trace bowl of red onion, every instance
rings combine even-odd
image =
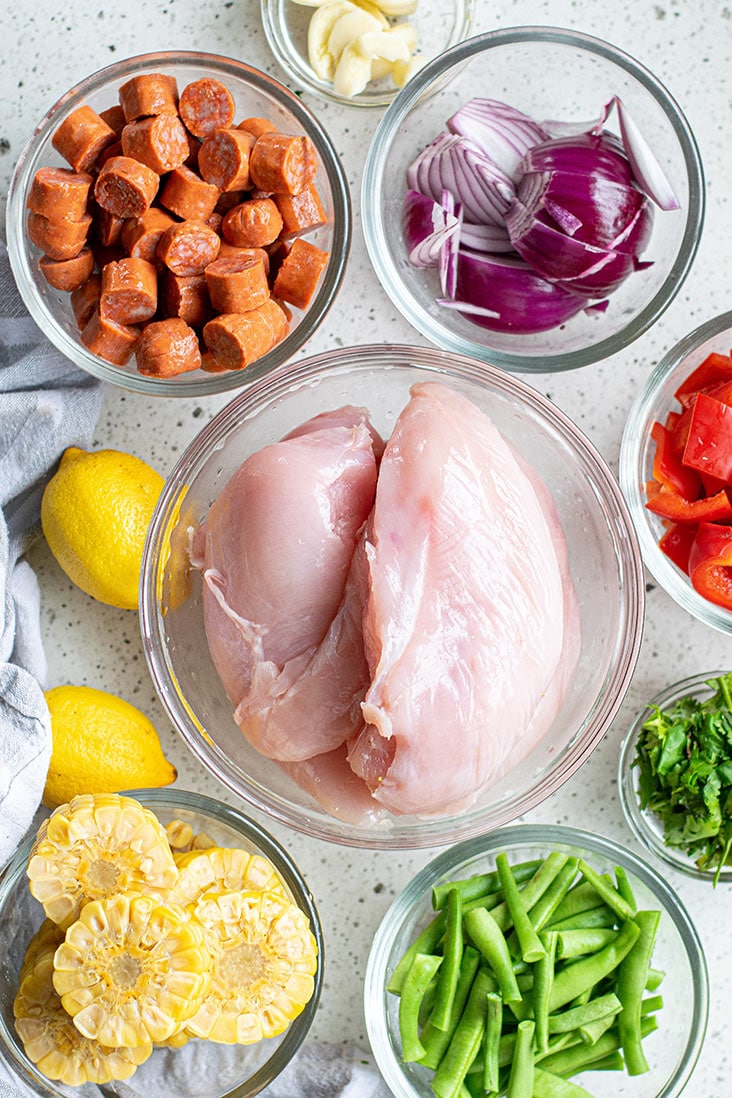
[[[431,62],[408,83],[384,114],[369,149],[362,184],[362,220],[366,244],[376,274],[395,305],[416,329],[438,346],[517,372],[559,371],[584,366],[607,357],[635,340],[658,319],[676,295],[696,255],[704,217],[704,174],[697,146],[684,114],[667,89],[636,60],[602,40],[569,30],[547,27],[518,27],[472,37]]]

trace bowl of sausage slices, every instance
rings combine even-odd
[[[93,375],[132,390],[186,396],[228,391],[267,373],[291,357],[320,325],[341,285],[350,244],[351,221],[348,185],[332,142],[310,111],[280,83],[246,64],[219,56],[190,52],[166,52],[133,57],[96,72],[68,91],[39,123],[18,160],[8,198],[8,249],[15,280],[32,317],[58,350]]]

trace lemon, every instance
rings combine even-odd
[[[45,488],[41,508],[41,524],[51,552],[72,582],[97,600],[124,609],[136,609],[138,605],[138,588],[144,542],[153,511],[164,484],[163,478],[142,460],[130,454],[114,450],[86,451],[71,446],[63,455],[58,469]]]
[[[47,806],[53,808],[66,803],[78,794],[111,793],[130,789],[166,786],[175,780],[177,772],[164,755],[156,729],[142,712],[121,698],[101,690],[84,686],[65,685],[53,688],[45,694],[51,717],[52,753],[43,799]]]

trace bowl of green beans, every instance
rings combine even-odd
[[[365,974],[365,1015],[372,1050],[386,1083],[397,1098],[674,1098],[686,1088],[702,1047],[708,1017],[708,975],[700,939],[679,897],[654,869],[626,849],[604,837],[567,827],[518,825],[465,841],[440,854],[415,876],[389,908],[375,936]]]

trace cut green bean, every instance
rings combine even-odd
[[[486,894],[494,892],[500,888],[500,881],[497,871],[493,871],[483,874],[479,874],[462,880],[447,882],[434,886],[432,890],[432,905],[435,910],[439,910],[446,906],[448,893],[454,889],[458,890],[464,903],[481,897]],[[520,883],[531,878],[542,863],[542,860],[532,860],[513,866],[514,878]]]
[[[435,1003],[430,1016],[433,1025],[442,1030],[448,1029],[459,973],[463,950],[462,915],[462,900],[460,894],[456,889],[449,893],[446,909],[446,928],[443,944],[443,960],[438,977]]]
[[[406,1062],[415,1062],[420,1060],[425,1051],[419,1036],[419,1017],[420,1007],[426,991],[442,961],[441,957],[430,954],[416,953],[403,984],[399,1005],[398,1020],[402,1051],[402,1059]]]
[[[665,976],[665,972],[661,970],[649,967],[647,975],[645,987],[647,991],[654,991],[658,989],[662,983]]]
[[[559,871],[546,892],[530,907],[529,916],[537,931],[542,931],[555,915],[557,909],[568,893],[577,874],[578,868],[578,858],[569,858]]]
[[[570,1076],[585,1070],[594,1070],[595,1063],[620,1050],[620,1038],[616,1027],[606,1032],[592,1047],[581,1043],[570,1046],[541,1059],[541,1068],[556,1074]],[[641,1026],[642,1037],[646,1036],[657,1028],[657,1021],[654,1014],[642,1019]]]
[[[562,931],[557,933],[557,959],[562,960],[571,959],[596,952],[608,945],[617,937],[617,931],[607,928],[588,928]]]
[[[521,896],[524,907],[528,910],[533,907],[551,885],[558,873],[568,860],[567,855],[553,850],[539,866],[532,877],[528,879],[521,890]],[[508,905],[505,901],[494,909],[492,913],[501,930],[506,933],[512,928],[512,919]],[[518,880],[514,869],[514,879]]]
[[[499,1091],[499,1054],[502,1031],[503,1003],[501,997],[490,992],[487,996],[487,1006],[484,1042],[483,1071],[483,1090],[488,1094]]]
[[[631,1075],[642,1074],[650,1070],[642,1048],[641,1035],[641,1005],[661,915],[659,911],[644,911],[636,912],[635,920],[640,932],[637,940],[620,965],[617,983],[617,993],[623,1007],[618,1019],[618,1027],[621,1039],[621,1045],[627,1071]]]
[[[486,973],[481,968],[474,981],[466,1005],[447,1049],[431,1082],[432,1089],[439,1098],[452,1098],[464,1081],[470,1067],[478,1052],[483,1039],[487,1006],[487,996],[491,988],[491,982],[486,980]]]
[[[572,887],[557,908],[551,921],[551,929],[554,929],[554,923],[593,909],[602,905],[603,901],[594,888],[584,880]]]
[[[641,1004],[641,1015],[643,1016],[657,1012],[663,1009],[664,1002],[662,995],[657,995],[642,999]]]
[[[550,1002],[550,1011],[553,1012],[573,999],[589,987],[597,983],[615,969],[631,949],[641,932],[635,922],[628,920],[622,926],[614,941],[596,953],[578,960],[555,973]]]
[[[594,1046],[597,1042],[614,1024],[616,1019],[614,1016],[599,1019],[589,1022],[578,1028],[578,1033],[583,1043],[590,1046]]]
[[[617,891],[627,903],[633,912],[637,912],[637,904],[634,892],[628,875],[625,869],[621,866],[616,866],[615,871],[615,878]]]
[[[532,1098],[534,1091],[534,1062],[533,1047],[535,1028],[534,1022],[529,1020],[520,1022],[517,1031],[515,1044],[508,1085],[506,1091],[506,1098]]]
[[[566,930],[583,929],[606,928],[616,927],[618,921],[616,916],[607,905],[603,904],[595,908],[569,916],[561,920],[552,920],[544,929],[560,932]]]
[[[433,1070],[437,1068],[448,1046],[460,1019],[480,964],[480,953],[470,945],[464,948],[448,1029],[443,1030],[437,1029],[429,1019],[421,1032],[421,1040],[425,1051],[420,1063]]]
[[[570,1080],[554,1075],[535,1066],[533,1090],[533,1098],[592,1098],[590,1092]]]
[[[550,1015],[548,1019],[548,1030],[551,1034],[575,1031],[589,1023],[608,1016],[612,1017],[621,1010],[622,1004],[614,992],[598,997],[581,1006],[573,1007],[563,1012]]]
[[[557,942],[557,933],[549,932],[543,935],[543,942],[545,949],[545,955],[536,963],[534,985],[532,991],[532,1000],[535,1024],[536,1028],[535,1033],[536,1046],[539,1052],[544,1052],[548,1051],[549,1031],[549,1003],[553,984]]]
[[[519,1002],[522,997],[517,984],[505,938],[491,914],[483,909],[476,909],[465,913],[464,920],[465,927],[473,943],[488,962],[497,980],[502,997],[507,1002]]]
[[[591,1069],[593,1072],[600,1071],[624,1071],[625,1065],[622,1055],[618,1050],[592,1062]]]
[[[423,930],[405,952],[396,966],[387,984],[387,990],[395,994],[400,994],[407,974],[414,958],[418,953],[429,954],[434,953],[440,940],[444,934],[446,925],[446,914],[441,911]]]
[[[633,908],[606,878],[597,873],[584,859],[580,859],[579,870],[586,881],[593,886],[606,905],[617,914],[618,918],[625,921],[632,918],[635,912]]]
[[[519,943],[521,956],[526,963],[535,963],[545,956],[546,952],[529,918],[526,907],[511,870],[506,853],[502,852],[496,858],[496,865],[503,890],[504,896]]]

